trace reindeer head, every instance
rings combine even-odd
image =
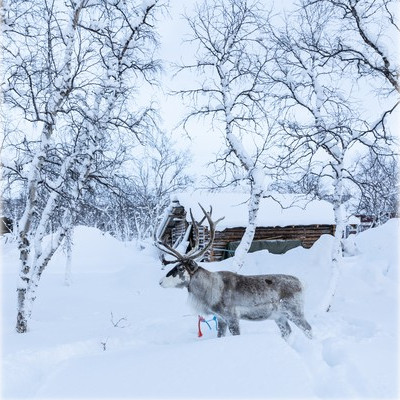
[[[210,213],[206,212],[203,207],[199,204],[204,214],[204,218],[199,223],[195,221],[190,209],[190,213],[195,239],[195,246],[186,254],[181,254],[176,249],[164,242],[158,241],[157,246],[163,252],[175,258],[173,261],[167,261],[163,259],[164,265],[171,264],[176,264],[160,282],[160,285],[165,288],[171,287],[178,288],[183,288],[188,286],[191,278],[196,272],[199,267],[195,260],[203,256],[211,246],[214,240],[215,234],[215,225],[224,218],[221,218],[214,222],[211,218],[212,209],[210,206]],[[205,219],[207,219],[210,229],[210,236],[208,241],[203,248],[199,249],[199,239],[198,228]]]

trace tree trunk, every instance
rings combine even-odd
[[[17,316],[16,331],[19,333],[23,333],[27,332],[28,326],[28,320],[26,306],[26,299],[27,289],[22,288],[18,288],[17,291],[17,299],[18,303],[17,307],[18,311],[17,312]]]
[[[333,207],[336,227],[331,259],[331,275],[328,289],[321,305],[321,312],[329,312],[331,308],[337,289],[342,263],[343,258],[342,247],[342,241],[345,229],[345,221],[342,208],[342,179],[342,167],[337,167],[338,176],[334,185],[335,190]]]
[[[26,288],[17,288],[18,300],[17,316],[16,331],[19,333],[24,333],[28,331],[28,324],[31,317],[33,304],[36,298],[36,291],[41,276],[37,276],[35,280],[30,279]]]
[[[72,282],[72,244],[73,228],[67,230],[67,232],[65,238],[66,263],[65,273],[65,277],[64,282],[66,286],[70,286]]]
[[[234,260],[233,265],[234,270],[239,271],[243,267],[246,255],[250,248],[256,231],[257,219],[260,203],[262,197],[263,191],[261,188],[255,188],[253,187],[251,191],[251,196],[249,204],[249,221],[240,243],[235,252]]]
[[[28,323],[30,319],[34,302],[36,298],[36,291],[40,281],[43,272],[57,249],[60,245],[65,236],[65,230],[60,228],[50,246],[43,251],[38,255],[31,255],[29,259],[23,260],[26,255],[26,249],[28,249],[28,253],[33,250],[34,252],[34,246],[28,242],[26,246],[20,252],[21,256],[20,257],[23,262],[23,267],[21,270],[17,290],[17,316],[16,331],[19,333],[25,333],[28,329]]]

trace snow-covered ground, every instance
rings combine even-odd
[[[248,255],[244,273],[288,273],[296,275],[304,282],[306,293],[306,317],[313,327],[315,337],[311,342],[294,326],[290,344],[282,339],[274,322],[241,322],[242,336],[217,338],[215,329],[202,324],[203,338],[197,338],[197,315],[190,308],[185,290],[161,289],[158,281],[168,271],[162,271],[154,249],[137,250],[133,243],[122,243],[94,229],[76,228],[72,260],[73,281],[70,286],[64,285],[65,256],[60,250],[43,276],[29,331],[25,334],[15,334],[17,254],[14,243],[2,243],[2,398],[276,398],[280,397],[293,398],[398,398],[398,243],[399,221],[391,220],[384,226],[364,232],[355,238],[359,254],[345,258],[338,289],[331,312],[320,315],[317,311],[329,280],[329,255],[333,237],[324,236],[309,250],[296,248],[283,255],[271,255],[266,250]],[[210,269],[229,269],[230,260],[205,266]]]

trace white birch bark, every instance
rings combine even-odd
[[[36,230],[32,231],[31,227],[33,215],[37,212],[37,198],[38,182],[47,151],[50,147],[58,110],[64,99],[70,83],[71,75],[72,58],[75,36],[74,32],[78,22],[83,0],[71,12],[66,36],[67,40],[64,55],[64,62],[62,83],[59,90],[54,92],[50,97],[48,103],[47,121],[42,130],[40,141],[40,149],[31,162],[27,185],[28,196],[24,212],[18,224],[19,232],[20,272],[17,287],[17,319],[16,330],[20,333],[26,332],[28,328],[28,319],[30,318],[33,302],[36,296],[36,290],[42,273],[64,236],[62,231],[56,233],[56,246],[49,246],[46,252],[42,252],[42,241],[47,223],[54,204],[56,193],[49,198]]]
[[[64,282],[65,286],[70,286],[72,283],[72,250],[73,244],[72,240],[73,236],[73,227],[71,227],[66,234],[65,239],[66,262],[65,271]]]
[[[345,150],[337,145],[339,133],[336,138],[332,136],[327,127],[330,121],[325,121],[326,117],[322,117],[321,110],[326,99],[325,94],[314,67],[309,72],[311,79],[315,96],[315,103],[312,103],[312,107],[315,124],[317,131],[317,140],[319,144],[329,155],[333,160],[331,164],[334,176],[333,186],[334,190],[332,203],[336,228],[331,255],[331,264],[330,277],[328,287],[320,306],[321,312],[328,312],[332,306],[333,300],[337,290],[342,264],[342,241],[345,229],[345,222],[343,214],[342,202],[343,190],[343,182],[344,178],[343,173],[344,167],[343,162]]]
[[[343,190],[343,165],[341,163],[335,167],[336,177],[334,184],[334,194],[333,207],[336,227],[331,256],[331,270],[329,284],[327,290],[321,303],[320,310],[322,312],[328,312],[331,308],[338,286],[342,265],[343,258],[342,245],[342,241],[345,230],[345,218],[343,214],[342,200]]]
[[[221,88],[223,101],[223,105],[225,112],[225,130],[227,142],[245,170],[248,172],[251,186],[248,214],[248,223],[239,245],[235,252],[233,263],[233,269],[237,271],[243,267],[245,261],[245,257],[249,250],[255,234],[257,223],[257,218],[261,199],[264,193],[264,188],[265,174],[261,169],[255,168],[253,159],[246,151],[239,139],[234,134],[232,128],[234,118],[232,112],[233,102],[229,86],[229,77],[222,64],[218,68],[221,81]]]
[[[246,228],[240,243],[235,252],[235,255],[233,263],[233,270],[238,271],[243,267],[245,260],[247,254],[250,249],[255,233],[257,225],[257,219],[261,198],[262,200],[263,191],[262,189],[252,188],[251,193],[249,204],[249,209],[248,224]]]

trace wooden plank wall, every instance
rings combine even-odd
[[[324,234],[329,234],[334,235],[334,231],[335,227],[332,225],[311,225],[307,226],[270,227],[257,227],[254,240],[285,240],[294,239],[301,240],[304,248],[309,248]],[[224,251],[229,242],[240,241],[246,228],[240,227],[235,228],[229,228],[222,231],[217,231],[215,237],[214,243],[210,254],[209,261],[218,261],[224,258]]]
[[[299,225],[301,226],[271,227],[257,227],[254,240],[301,240],[304,248],[309,248],[324,234],[334,235],[335,229],[335,225]],[[224,258],[225,250],[228,243],[235,241],[240,241],[245,231],[245,227],[238,227],[234,228],[228,228],[222,231],[216,231],[214,243],[211,250],[206,253],[205,261],[218,261]],[[164,232],[163,237],[171,246],[180,237],[185,234],[188,224],[186,221],[186,213],[183,206],[174,207],[169,220],[168,225]],[[199,230],[200,236],[200,249],[209,236],[209,228],[205,226]],[[195,239],[192,234],[190,238],[193,244]]]

